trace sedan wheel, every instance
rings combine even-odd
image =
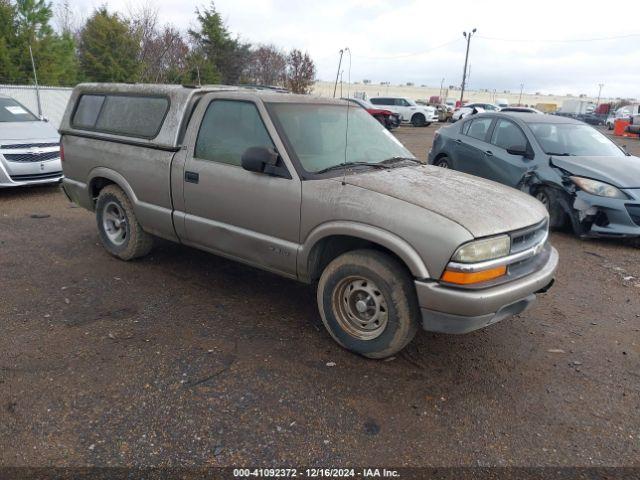
[[[547,188],[540,188],[535,194],[535,198],[542,203],[549,214],[549,224],[550,228],[557,229],[564,227],[566,223],[567,217],[565,211],[560,204],[560,199],[555,191]]]
[[[435,166],[446,169],[452,168],[450,166],[448,157],[444,157],[437,159],[435,162]]]

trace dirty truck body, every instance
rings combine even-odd
[[[466,333],[525,310],[552,282],[559,256],[547,242],[548,216],[543,206],[523,193],[471,176],[420,164],[373,117],[340,101],[224,87],[192,88],[154,85],[82,84],[74,90],[61,126],[65,192],[72,201],[96,213],[99,233],[106,249],[123,260],[141,256],[150,250],[153,235],[178,242],[298,280],[318,284],[318,307],[329,332],[342,346],[369,357],[381,358],[399,351],[412,339],[418,325],[435,332]],[[349,117],[348,136],[343,119]]]

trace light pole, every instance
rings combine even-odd
[[[31,45],[29,45],[29,50],[32,66],[33,71],[37,103],[38,111],[38,115],[41,120],[43,119],[42,109],[41,104],[39,88],[36,69],[33,54]]]
[[[599,105],[599,104],[601,96],[601,92],[604,85],[605,84],[600,83],[599,86],[599,91],[597,100],[596,105],[596,109]]]
[[[521,106],[521,99],[522,97],[524,84],[519,85],[521,86],[520,93],[519,97],[518,106]]]
[[[472,35],[477,31],[476,27],[472,31],[467,34],[467,32],[463,32],[463,36],[467,39],[467,43],[465,59],[463,74],[462,80],[461,89],[460,103],[462,104],[463,99],[464,95],[465,85],[467,73],[468,58],[469,54],[470,43]]]

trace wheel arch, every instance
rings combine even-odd
[[[93,202],[94,208],[98,196],[101,190],[108,185],[115,184],[123,190],[129,198],[135,208],[139,204],[138,199],[130,185],[122,175],[111,169],[103,167],[99,167],[92,170],[89,175],[90,179],[88,185],[88,190]]]
[[[299,250],[298,259],[298,276],[300,280],[311,282],[317,280],[324,269],[334,258],[348,251],[365,248],[371,248],[386,252],[398,260],[414,278],[429,278],[428,269],[415,249],[404,240],[396,235],[383,229],[360,223],[338,221],[321,225],[311,232]]]

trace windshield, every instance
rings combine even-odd
[[[10,98],[0,98],[0,122],[15,122],[38,121],[38,118],[36,117],[18,102]]]
[[[379,163],[394,157],[415,158],[388,130],[363,109],[336,105],[274,103],[269,106],[273,115],[282,128],[283,133],[305,171],[313,173],[345,163],[345,143],[347,139],[346,163],[360,162]],[[346,137],[347,113],[348,111],[348,140]]]
[[[606,156],[621,157],[625,156],[624,152],[605,136],[590,126],[582,124],[561,124],[539,123],[530,123],[528,124],[537,140],[545,153],[553,155],[584,156]]]

